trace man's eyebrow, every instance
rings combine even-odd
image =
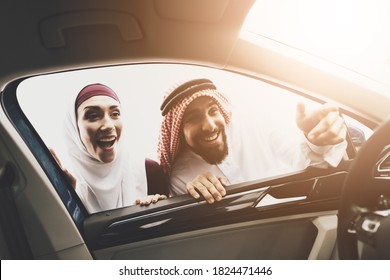
[[[213,106],[218,104],[213,100],[210,100],[210,101],[207,105],[208,108]]]
[[[210,102],[208,102],[205,106],[205,108],[209,109],[210,108],[214,106],[217,106],[217,104],[214,100],[210,100]]]
[[[190,116],[194,114],[198,114],[197,113],[203,110],[197,107],[195,108],[193,108],[187,111],[186,112],[184,116],[186,119],[189,115]],[[213,100],[209,100],[211,101],[209,102],[205,105],[205,108],[209,109],[210,108],[218,104]]]

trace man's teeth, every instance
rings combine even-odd
[[[219,134],[220,133],[217,133],[209,137],[202,139],[205,141],[213,141],[217,139]]]

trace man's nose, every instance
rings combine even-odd
[[[209,116],[205,116],[202,121],[202,130],[205,131],[209,131],[211,132],[215,130],[217,126],[214,119],[213,118]]]

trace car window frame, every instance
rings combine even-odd
[[[18,102],[17,97],[16,90],[19,84],[24,80],[31,77],[25,77],[13,81],[6,86],[1,96],[1,104],[3,109],[10,121],[35,157],[52,184],[79,231],[82,233],[84,220],[90,215],[83,204],[62,170],[55,160],[50,151],[24,113]]]
[[[23,111],[19,104],[16,91],[18,86],[21,82],[35,76],[28,76],[13,81],[6,86],[3,92],[1,102],[3,108],[14,127],[21,136],[39,163],[52,184],[79,230],[82,234],[84,229],[84,221],[93,214],[88,212],[77,194],[69,182],[66,176],[50,152],[50,151]],[[322,104],[325,102],[317,97],[308,94],[288,86],[269,81],[265,79],[244,75],[236,72],[234,73],[273,85],[318,103]],[[172,204],[181,206],[194,202],[188,195],[184,195],[179,199],[175,200]],[[348,115],[356,119],[364,120],[367,127],[373,127],[375,124],[341,108],[339,113]],[[348,136],[348,159],[354,158],[356,154],[356,150],[352,144],[351,138]],[[246,182],[237,187],[233,187],[231,191],[236,192],[247,190],[247,188],[241,186],[250,185],[250,182]],[[136,213],[146,214],[150,211],[142,208]],[[162,203],[163,208],[169,207],[170,203]],[[284,177],[289,176],[289,174],[282,174],[278,177]],[[157,209],[160,207],[150,207],[150,209]],[[206,66],[200,65],[198,66],[211,68]],[[107,210],[114,211],[118,209]],[[160,210],[152,210],[152,212]]]

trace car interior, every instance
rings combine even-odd
[[[1,100],[0,121],[0,259],[147,260],[328,260],[351,259],[390,259],[390,237],[389,140],[390,122],[387,117],[390,100],[383,94],[389,87],[337,65],[266,37],[256,36],[249,40],[240,36],[240,29],[255,0],[182,1],[178,0],[108,1],[85,0],[77,2],[23,1],[26,8],[20,11],[16,2],[8,1],[0,4],[1,32],[7,40],[2,41],[0,75]],[[287,107],[294,111],[297,98],[316,104],[333,103],[338,106],[348,128],[347,140],[348,146],[342,161],[337,167],[311,168],[227,186],[227,195],[219,203],[209,204],[203,199],[196,200],[186,194],[172,197],[146,207],[136,205],[90,214],[85,207],[50,151],[53,146],[62,156],[67,149],[59,143],[61,128],[59,123],[71,95],[88,82],[97,80],[114,84],[126,97],[133,118],[141,116],[130,130],[139,132],[131,138],[132,145],[145,159],[149,193],[169,194],[169,181],[160,168],[155,152],[161,114],[158,109],[164,95],[174,83],[200,75],[215,78],[226,91],[231,91],[232,99],[243,104],[244,111],[251,106],[253,111],[271,113],[269,103],[258,105],[252,95],[243,92],[250,91],[264,101],[274,99],[281,112]],[[262,95],[245,83],[261,85]],[[290,115],[284,119],[294,124],[294,119]],[[354,98],[344,92],[354,93]]]

